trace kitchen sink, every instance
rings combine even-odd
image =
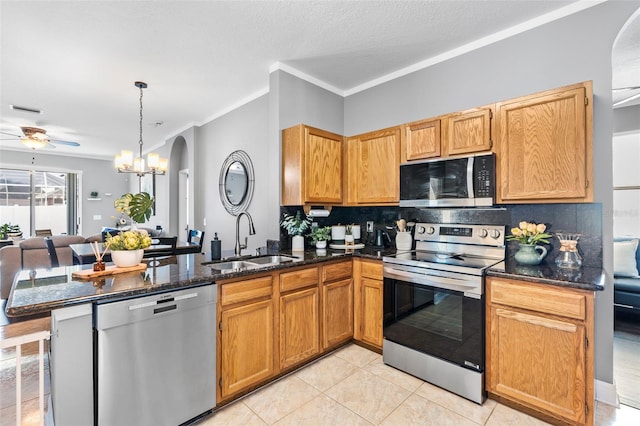
[[[267,255],[265,256],[252,257],[246,261],[254,263],[261,265],[272,264],[279,264],[283,263],[292,262],[300,258],[290,256],[278,255]]]
[[[223,272],[235,272],[242,271],[248,269],[252,269],[258,266],[257,264],[249,262],[242,260],[236,260],[232,261],[208,263],[212,268],[212,269],[219,270]]]
[[[301,259],[293,256],[281,255],[264,255],[260,256],[250,257],[240,259],[224,261],[208,262],[202,264],[208,265],[213,269],[226,273],[257,269],[264,267],[278,265],[280,264],[293,262]]]

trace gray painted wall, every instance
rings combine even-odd
[[[269,199],[269,188],[278,183],[268,179],[269,173],[270,158],[279,154],[271,152],[268,141],[269,95],[263,95],[255,100],[200,127],[197,134],[198,155],[196,159],[196,167],[199,172],[196,182],[196,199],[202,203],[207,224],[205,228],[205,252],[210,253],[209,241],[213,239],[215,231],[222,242],[223,256],[234,255],[236,218],[227,213],[221,202],[219,194],[219,177],[221,168],[227,156],[236,150],[244,150],[252,160],[255,176],[255,187],[253,197],[248,210],[253,218],[256,231],[256,235],[249,237],[247,219],[241,217],[240,228],[241,243],[248,236],[248,248],[242,254],[253,254],[258,247],[266,246],[266,239],[278,236],[273,234],[273,225],[277,220],[277,209],[269,208],[275,202]]]
[[[87,236],[100,232],[103,226],[114,226],[115,220],[111,217],[117,215],[113,203],[115,199],[129,190],[129,175],[118,174],[114,168],[113,161],[102,160],[46,154],[41,151],[29,152],[2,150],[1,156],[0,167],[17,167],[22,169],[49,170],[79,173],[80,179],[80,185],[81,195],[80,199],[81,211],[80,217],[81,221],[80,234]],[[89,201],[87,199],[92,191],[97,191],[101,200]],[[101,220],[93,220],[94,215],[101,215]],[[105,196],[105,193],[111,193],[111,196]],[[33,167],[32,158],[35,158]]]
[[[614,40],[625,22],[640,5],[638,1],[628,2],[608,2],[431,67],[345,98],[345,135],[352,135],[428,117],[482,105],[592,79],[594,92],[594,148],[595,200],[603,204],[603,265],[607,273],[607,284],[612,282],[612,151],[611,147],[613,116],[611,105],[611,54]],[[613,383],[613,289],[608,285],[606,290],[597,294],[596,305],[596,379],[609,383]]]

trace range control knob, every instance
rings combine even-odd
[[[435,230],[435,228],[431,226],[429,226],[428,228],[427,226],[426,233],[430,235],[434,234]]]
[[[499,238],[501,234],[499,230],[497,229],[492,229],[490,233],[490,237],[494,239],[498,239]]]
[[[424,234],[426,230],[425,229],[423,226],[417,226],[416,229],[416,233],[419,234]]]
[[[481,229],[479,232],[479,237],[482,238],[486,238],[488,235],[488,231],[485,229]]]

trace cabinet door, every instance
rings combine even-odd
[[[219,328],[220,346],[219,350],[220,362],[220,395],[222,399],[241,391],[275,374],[274,362],[273,325],[273,300],[266,300],[230,309],[223,310],[220,315],[221,321]]]
[[[348,340],[353,336],[353,290],[352,279],[349,278],[323,285],[323,310],[322,314],[323,328],[323,349]]]
[[[347,203],[352,205],[367,204],[397,205],[399,201],[399,169],[401,126],[387,129],[358,136],[348,139],[347,146],[348,168],[347,176],[348,198]]]
[[[280,368],[284,369],[300,362],[320,352],[318,287],[295,292],[280,297]]]
[[[282,205],[300,205],[313,202],[320,203],[341,203],[343,187],[342,175],[343,171],[343,155],[342,136],[300,124],[282,131]]]
[[[342,139],[334,135],[311,128],[307,127],[305,141],[305,202],[342,203]]]
[[[435,157],[439,157],[441,152],[441,141],[440,128],[441,124],[439,119],[429,119],[407,124],[404,129],[402,144],[402,156],[403,161],[408,161]]]
[[[498,202],[513,203],[534,201],[559,202],[589,202],[593,200],[592,177],[592,163],[591,84],[582,84],[577,87],[560,89],[497,104],[498,158],[497,170]]]
[[[483,151],[487,151],[491,149],[491,121],[492,113],[490,108],[479,108],[449,115],[444,119],[445,123],[444,142],[446,146],[446,155],[452,155],[463,154]]]
[[[585,356],[585,329],[584,325],[525,312],[516,311],[493,305],[490,309],[489,355],[490,368],[487,377],[487,390],[494,393],[514,400],[547,412],[556,417],[580,424],[585,424],[586,373]]]
[[[361,340],[371,344],[380,348],[382,347],[383,333],[382,327],[383,325],[383,282],[364,277],[361,280],[361,314],[362,316],[360,324],[361,328]]]

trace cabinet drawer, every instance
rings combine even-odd
[[[371,261],[361,260],[361,276],[372,278],[378,280],[383,280],[383,266],[381,261]]]
[[[318,267],[313,267],[280,274],[280,291],[284,292],[301,288],[316,284],[318,283]]]
[[[544,288],[536,286],[524,284],[508,280],[491,278],[487,281],[490,285],[490,304],[500,304],[570,318],[581,320],[585,319],[587,306],[586,295],[577,293],[570,290],[563,290],[551,288]]]
[[[221,305],[223,306],[258,298],[270,296],[272,295],[272,276],[266,276],[221,285]]]
[[[331,281],[342,278],[350,278],[352,275],[352,260],[343,262],[337,263],[325,266],[322,267],[322,281],[324,282]]]

